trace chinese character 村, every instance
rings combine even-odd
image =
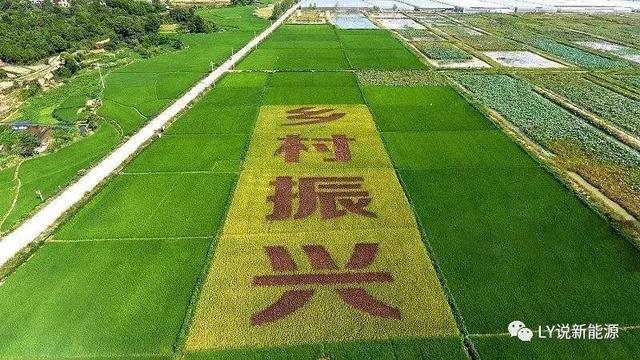
[[[286,163],[299,163],[301,152],[308,152],[310,147],[317,152],[322,153],[333,152],[333,157],[324,158],[324,162],[350,162],[351,156],[349,142],[355,140],[344,135],[332,135],[331,138],[304,138],[299,135],[287,135],[285,138],[279,138],[281,144],[274,153],[274,156],[284,155],[283,156]]]

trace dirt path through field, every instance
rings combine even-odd
[[[13,180],[18,182],[17,183],[14,198],[13,197],[12,203],[10,207],[5,214],[0,222],[0,229],[15,207],[18,198],[20,194],[21,186],[22,184],[19,175],[20,168],[22,164],[25,161],[21,161],[16,167],[14,174]]]

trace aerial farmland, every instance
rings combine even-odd
[[[0,359],[307,359],[311,360],[512,359],[639,359],[640,355],[640,2],[628,1],[413,0],[183,1],[164,4],[128,1],[60,3],[0,2],[0,70],[0,200]],[[51,48],[7,31],[44,17],[88,27],[88,14],[94,14],[96,35],[74,43],[78,33]]]

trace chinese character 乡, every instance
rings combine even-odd
[[[344,117],[347,113],[340,112],[336,112],[335,109],[329,108],[321,108],[317,109],[314,107],[301,107],[294,109],[288,110],[286,118],[289,122],[282,125],[286,126],[305,125],[335,121]]]
[[[274,153],[274,156],[283,155],[286,163],[299,163],[301,152],[309,152],[308,142],[316,152],[324,153],[333,152],[333,157],[322,159],[326,162],[347,162],[351,160],[351,155],[349,142],[355,140],[344,135],[332,135],[331,138],[304,138],[299,135],[287,135],[285,138],[279,138],[281,144]],[[327,143],[330,143],[331,149]]]
[[[257,326],[277,321],[297,311],[310,301],[317,289],[323,286],[329,286],[343,302],[360,311],[373,316],[388,319],[401,319],[401,312],[396,308],[386,304],[370,295],[364,286],[370,284],[389,283],[393,282],[393,277],[389,272],[379,271],[366,271],[375,260],[378,250],[378,243],[357,243],[354,247],[350,258],[343,271],[337,267],[330,253],[321,245],[303,245],[302,248],[312,268],[312,273],[299,273],[297,265],[287,248],[280,246],[265,246],[264,248],[274,274],[254,276],[252,283],[254,287],[286,287],[284,291],[278,299],[267,307],[252,314],[251,319],[251,324]]]
[[[319,209],[320,215],[323,220],[341,217],[350,213],[366,217],[378,217],[375,213],[367,209],[372,200],[368,192],[362,189],[363,177],[302,177],[298,179],[297,193],[294,192],[295,181],[289,176],[278,176],[271,184],[275,189],[273,195],[267,196],[267,201],[273,203],[272,213],[266,216],[266,220],[275,221],[292,219],[301,219],[306,218],[313,214]],[[293,204],[295,198],[298,202],[297,210],[293,214]]]

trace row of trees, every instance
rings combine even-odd
[[[0,0],[0,60],[11,63],[30,63],[64,51],[89,48],[96,42],[107,38],[111,39],[110,46],[114,47],[124,45],[134,48],[168,43],[170,41],[158,34],[159,27],[166,20],[166,7],[155,0],[151,3],[133,0],[73,0],[69,8],[53,6],[50,0],[46,0],[41,6],[34,6],[30,0]],[[206,32],[212,29],[208,23],[193,13],[185,27],[192,32]]]
[[[279,18],[281,16],[294,5],[297,1],[298,0],[283,0],[281,1],[277,1],[273,6],[273,10],[270,19],[275,20]]]

